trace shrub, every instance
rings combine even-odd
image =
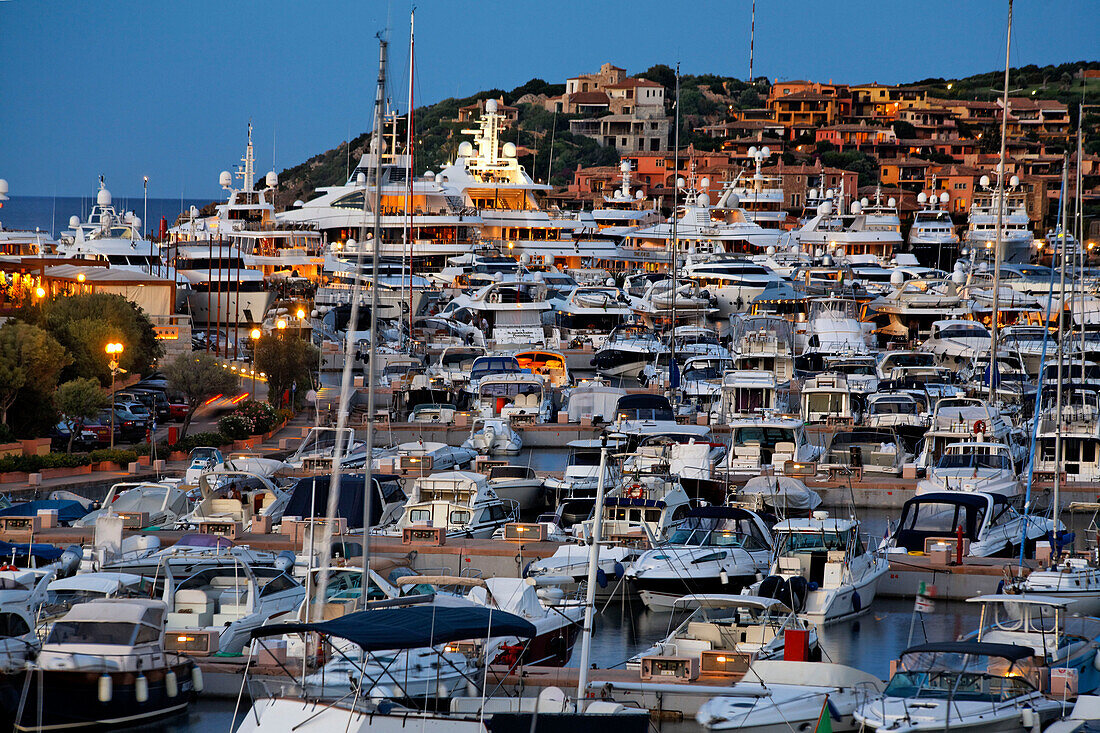
[[[245,415],[234,412],[220,419],[218,423],[218,428],[221,433],[232,440],[242,440],[247,438],[256,432],[254,424],[251,418]]]
[[[16,439],[14,434],[10,427],[6,424],[0,423],[0,443],[10,443],[15,441]]]
[[[45,455],[17,456],[10,456],[0,459],[0,472],[22,472],[31,473],[38,472],[44,469],[74,467],[88,465],[92,462],[87,454],[50,453]]]
[[[112,462],[121,466],[125,466],[132,462],[136,461],[138,457],[138,452],[134,450],[116,449],[101,449],[92,451],[87,455],[92,463],[97,463],[105,461]]]
[[[250,400],[241,403],[232,414],[244,416],[252,422],[253,428],[253,434],[271,432],[279,420],[279,414],[269,403]]]
[[[188,453],[196,447],[207,446],[218,447],[232,442],[232,439],[220,432],[205,432],[191,435],[179,440],[176,444],[163,446],[167,450]]]

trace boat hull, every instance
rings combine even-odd
[[[146,670],[142,673],[148,685],[148,696],[146,702],[138,702],[136,692],[138,672],[107,672],[112,680],[110,699],[102,703],[99,698],[100,677],[106,673],[98,671],[21,671],[6,676],[0,684],[3,710],[14,730],[23,733],[70,730],[100,730],[140,724],[183,713],[196,697],[192,676],[193,662],[185,658],[170,667]],[[168,695],[167,674],[170,670],[176,674],[177,690],[174,696]],[[19,700],[29,673],[31,677],[20,717]],[[15,707],[10,708],[13,692]]]

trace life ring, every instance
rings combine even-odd
[[[3,565],[0,565],[0,572],[7,571],[17,571],[20,569],[16,566],[11,564],[7,564]]]
[[[984,434],[986,426],[983,420],[978,420],[974,421],[973,428],[973,432],[975,435],[980,434]]]
[[[490,297],[490,303],[501,303],[501,295],[498,293],[493,293]]]
[[[627,498],[640,499],[644,497],[644,486],[640,483],[634,483],[627,488],[626,494]]]

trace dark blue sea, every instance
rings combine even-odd
[[[67,229],[70,217],[75,215],[85,220],[95,202],[94,192],[88,196],[11,196],[8,201],[0,202],[0,223],[5,229],[32,230],[38,229],[47,232],[56,237],[59,232]],[[115,196],[113,202],[114,209],[121,212],[132,211],[144,220],[144,228],[147,232],[156,227],[162,216],[166,218],[169,226],[173,226],[180,212],[189,210],[192,205],[202,208],[214,199],[175,199],[148,198],[148,217],[143,217],[144,202],[143,197],[127,197]]]

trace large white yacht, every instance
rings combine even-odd
[[[990,176],[981,176],[979,189],[975,193],[969,215],[964,245],[970,250],[972,260],[994,260],[993,248],[997,239],[997,201],[1003,201],[1001,219],[1001,263],[1006,264],[1025,264],[1030,263],[1034,248],[1034,241],[1026,201],[1026,192],[1020,184],[1018,177],[1012,176],[1000,191],[991,183]]]
[[[788,248],[793,246],[804,252],[815,254],[829,253],[841,258],[869,254],[883,264],[889,263],[903,243],[895,199],[890,198],[883,204],[880,191],[876,193],[875,201],[864,198],[848,205],[843,185],[838,189],[828,189],[818,198],[818,190],[810,189],[808,215],[801,227],[785,235],[782,241]]]
[[[766,229],[781,230],[787,218],[787,212],[784,207],[785,197],[781,176],[765,176],[762,171],[763,162],[770,156],[772,151],[766,145],[759,149],[752,145],[747,152],[754,161],[755,171],[751,179],[743,179],[741,174],[724,193],[724,197],[736,196],[748,219]]]
[[[276,278],[299,277],[315,281],[319,279],[324,261],[321,252],[321,235],[311,224],[284,222],[277,219],[272,198],[278,180],[274,171],[268,173],[261,188],[255,186],[255,161],[251,126],[249,126],[247,147],[240,167],[233,173],[221,171],[219,184],[228,191],[228,202],[217,206],[214,215],[205,217],[190,215],[168,231],[175,246],[193,243],[223,245],[240,253],[247,267],[257,269],[263,276]],[[234,188],[232,182],[234,175],[241,179],[241,188]]]
[[[112,196],[101,175],[95,204],[87,220],[82,222],[78,216],[72,216],[69,221],[70,228],[61,234],[56,249],[57,256],[72,259],[84,259],[108,263],[110,268],[174,279],[174,271],[162,259],[158,246],[141,235],[142,221],[131,212],[120,213],[114,208]]]

